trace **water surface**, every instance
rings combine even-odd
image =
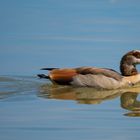
[[[77,88],[69,86],[59,86],[50,84],[48,81],[40,81],[37,77],[19,76],[10,77],[0,77],[0,107],[1,105],[0,114],[0,131],[1,135],[0,138],[4,140],[33,139],[53,139],[51,140],[78,139],[82,140],[87,139],[97,139],[101,140],[108,139],[139,139],[140,137],[139,133],[140,127],[139,123],[140,109],[140,103],[139,99],[140,87],[138,86],[129,89],[111,90],[106,91],[102,90],[98,90],[91,88]]]
[[[90,88],[75,88],[67,86],[52,86],[49,81],[36,78],[36,74],[41,73],[40,68],[45,67],[68,67],[91,66],[112,68],[119,71],[119,65],[122,55],[131,50],[140,49],[140,1],[136,0],[38,0],[0,0],[0,7],[0,69],[0,140],[23,140],[27,139],[36,140],[40,139],[55,140],[112,140],[140,140],[140,108],[139,95],[140,91],[139,86],[128,89],[109,91],[100,91]],[[137,66],[138,70],[140,70],[140,66]]]

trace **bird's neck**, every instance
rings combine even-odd
[[[132,60],[128,59],[127,57],[123,57],[120,64],[120,70],[123,76],[130,76],[138,74],[138,72],[135,65]]]
[[[130,65],[123,63],[125,64],[121,64],[120,67],[121,72],[123,76],[130,76],[138,74],[138,72],[135,66],[134,65]]]

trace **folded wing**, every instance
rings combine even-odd
[[[49,76],[51,80],[52,81],[56,83],[65,85],[69,84],[73,84],[75,79],[83,80],[78,82],[83,82],[88,84],[86,85],[87,87],[89,82],[86,82],[90,80],[92,83],[94,78],[94,83],[93,83],[90,85],[97,83],[95,82],[100,80],[97,78],[99,78],[105,81],[105,79],[111,79],[116,81],[120,81],[122,78],[122,76],[117,72],[113,70],[104,68],[87,67],[81,67],[77,68],[73,68],[59,69],[54,69],[50,71]],[[81,77],[80,79],[78,78]]]

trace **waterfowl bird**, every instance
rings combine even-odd
[[[92,87],[100,89],[115,89],[124,87],[128,87],[140,82],[140,72],[139,74],[136,68],[136,64],[140,64],[140,51],[138,50],[134,50],[125,54],[122,58],[120,64],[120,68],[121,74],[114,70],[106,68],[87,67],[69,68],[42,68],[42,70],[46,70],[50,71],[48,75],[40,74],[37,75],[41,78],[51,79],[50,80],[54,83],[56,83],[62,85],[66,85],[83,86]]]

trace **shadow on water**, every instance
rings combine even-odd
[[[138,85],[132,88],[123,89],[113,90],[97,90],[92,88],[84,87],[80,87],[76,88],[76,87],[67,86],[51,85],[48,84],[41,86],[39,96],[44,98],[66,100],[75,100],[77,103],[82,104],[99,104],[103,102],[108,100],[112,100],[118,97],[120,98],[121,106],[124,109],[128,110],[129,112],[123,115],[126,115],[124,116],[136,117],[140,117],[140,101],[137,100],[138,97],[140,93],[140,86]]]

